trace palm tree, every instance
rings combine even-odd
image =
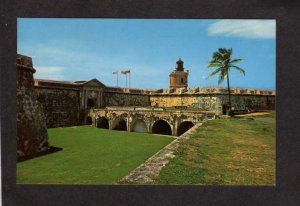
[[[239,62],[243,60],[244,59],[232,59],[232,48],[228,49],[224,48],[219,48],[218,51],[213,53],[213,59],[208,62],[208,68],[217,68],[206,78],[208,78],[215,75],[215,74],[219,73],[218,85],[219,84],[221,84],[224,80],[225,76],[227,79],[228,95],[229,99],[229,113],[232,117],[231,97],[230,87],[229,76],[230,68],[233,68],[239,71],[244,75],[245,75],[245,71],[241,68],[233,64]]]

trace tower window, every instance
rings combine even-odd
[[[184,79],[182,77],[181,79],[181,83],[184,83]]]

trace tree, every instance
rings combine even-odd
[[[239,71],[244,75],[245,75],[245,70],[233,64],[240,62],[244,59],[232,59],[232,48],[228,49],[224,48],[219,48],[218,51],[213,53],[212,58],[213,59],[208,62],[208,68],[217,68],[206,78],[208,78],[215,75],[215,74],[219,73],[218,85],[219,84],[221,84],[224,80],[224,78],[227,78],[227,83],[229,103],[229,112],[230,116],[233,116],[232,112],[231,97],[230,87],[229,76],[230,68],[233,68]]]

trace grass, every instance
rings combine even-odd
[[[100,129],[88,126],[80,126],[78,127],[56,128],[48,129],[50,145],[58,147],[63,147],[62,151],[25,161],[17,164],[17,183],[54,184],[113,184],[126,175],[174,139],[171,137],[129,132]]]
[[[242,120],[237,118],[227,119],[222,119],[205,122],[190,139],[183,143],[176,152],[176,157],[170,161],[168,165],[162,169],[160,176],[156,179],[155,184],[184,184],[217,185],[275,185],[275,111],[267,115],[253,117],[255,120]]]

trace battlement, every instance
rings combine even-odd
[[[194,87],[190,88],[172,88],[163,90],[163,92],[159,94],[161,94],[161,95],[176,94],[226,94],[228,93],[228,89],[225,87]],[[272,90],[259,89],[253,88],[231,88],[231,94],[236,95],[234,94],[257,95],[266,95],[275,96],[276,94],[276,92]],[[158,94],[159,93],[152,93],[154,94]]]
[[[105,87],[105,92],[116,93],[138,94],[151,95],[155,95],[159,94],[159,95],[190,94],[227,94],[228,92],[227,87],[203,87],[181,88],[155,89],[130,88],[122,87],[106,86],[103,84],[104,89]],[[44,87],[52,87],[67,88],[71,88],[75,89],[89,81],[74,81],[76,82],[68,81],[47,80],[41,79],[35,79],[34,84],[35,86]],[[259,89],[255,88],[243,88],[235,87],[231,89],[231,94],[236,95],[234,94],[249,95],[264,95],[275,96],[276,92],[272,90]]]
[[[23,66],[32,68],[33,67],[32,58],[30,57],[18,54],[17,55],[17,64]]]

